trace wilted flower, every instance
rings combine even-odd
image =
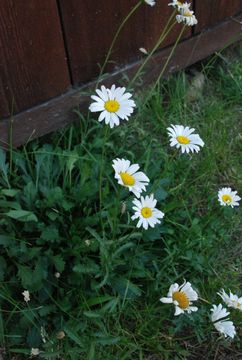
[[[172,6],[179,11],[185,6],[186,7],[190,7],[191,4],[187,3],[188,2],[183,3],[183,1],[173,0],[172,1],[172,2],[168,4],[168,6]]]
[[[145,48],[141,47],[140,49],[139,47],[139,51],[146,55],[148,54],[148,52]]]
[[[145,2],[146,3],[151,6],[154,6],[155,4],[155,0],[144,0]]]
[[[217,307],[217,305],[213,305],[213,307],[211,310],[212,313],[211,318],[212,321],[214,326],[215,326],[216,330],[223,334],[225,337],[230,336],[228,337],[234,338],[234,337],[236,333],[235,328],[232,321],[227,321],[230,319],[226,318],[226,319],[224,318],[230,314],[230,313],[226,311],[227,310],[221,306],[223,305],[219,304]],[[224,320],[219,320],[222,319]]]
[[[174,146],[177,148],[181,148],[182,153],[197,152],[200,150],[200,146],[203,147],[204,143],[198,134],[192,134],[195,130],[195,129],[187,127],[185,127],[181,125],[170,125],[172,126],[167,128],[168,132],[168,134],[170,137],[170,146]]]
[[[40,354],[40,350],[37,348],[31,348],[31,356],[38,356]]]
[[[242,297],[239,298],[238,296],[231,293],[231,290],[229,295],[226,293],[224,289],[222,289],[221,292],[216,293],[221,297],[224,302],[228,307],[233,307],[231,308],[242,310]]]
[[[219,190],[218,195],[218,201],[219,201],[221,206],[231,206],[232,208],[235,206],[239,206],[239,201],[242,199],[237,195],[237,191],[231,191],[233,190],[229,187],[227,188],[223,188]]]
[[[105,124],[109,124],[111,129],[116,125],[120,125],[120,119],[124,120],[128,120],[128,117],[133,113],[135,105],[134,101],[129,99],[132,97],[132,93],[125,93],[126,87],[117,87],[117,89],[115,85],[112,85],[111,89],[107,89],[105,86],[101,86],[101,90],[96,89],[96,93],[100,96],[92,95],[91,98],[96,101],[89,106],[89,110],[92,112],[101,112],[98,119],[99,122],[105,120]]]
[[[152,193],[151,196],[145,196],[145,198],[141,196],[141,201],[137,200],[139,199],[134,199],[133,202],[134,206],[132,208],[135,212],[135,213],[131,218],[132,220],[139,219],[137,226],[138,228],[142,226],[146,231],[150,225],[153,228],[156,224],[160,224],[162,222],[158,219],[162,219],[164,217],[164,213],[159,210],[155,208],[157,201],[158,200],[154,199],[154,195]]]
[[[115,171],[115,177],[118,181],[119,184],[129,189],[129,191],[133,192],[136,197],[140,197],[141,192],[146,190],[146,186],[147,186],[150,180],[149,179],[143,172],[137,172],[140,168],[138,164],[131,164],[129,160],[121,159],[118,158],[113,160],[113,162],[112,166]]]
[[[185,312],[190,313],[198,310],[198,308],[194,306],[192,306],[192,302],[198,300],[198,296],[197,292],[193,289],[190,282],[183,281],[185,282],[180,286],[176,283],[172,284],[169,289],[167,296],[168,297],[164,297],[160,298],[160,301],[164,303],[173,303],[175,306],[175,316],[179,315]]]
[[[24,290],[22,293],[23,297],[24,295],[24,300],[25,302],[29,302],[30,300],[30,294],[28,290]]]
[[[198,22],[194,14],[194,12],[189,9],[190,5],[191,4],[186,4],[186,7],[185,5],[180,8],[180,14],[176,16],[176,19],[178,23],[182,23],[181,22],[189,26],[192,26],[197,24]]]
[[[56,338],[59,340],[62,340],[65,336],[65,332],[64,331],[60,331],[56,334]]]

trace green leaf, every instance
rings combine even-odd
[[[38,222],[38,220],[36,216],[33,212],[24,210],[10,210],[9,212],[5,213],[5,215],[16,220],[24,222],[29,222],[31,221]]]
[[[6,271],[7,267],[7,264],[5,260],[1,255],[0,257],[0,281],[3,281],[4,279],[4,275]]]
[[[95,274],[99,271],[99,267],[95,262],[91,261],[90,261],[85,264],[79,264],[74,266],[73,269],[74,272],[82,274]]]
[[[66,327],[64,327],[64,330],[65,332],[68,337],[82,348],[83,348],[84,345],[81,340],[79,336],[72,330]]]
[[[8,169],[9,167],[7,163],[6,162],[6,152],[2,149],[0,147],[0,172],[2,171],[4,179],[8,187],[9,186],[10,188],[10,185],[8,179]]]
[[[52,256],[51,259],[53,262],[57,271],[59,272],[63,272],[65,267],[65,262],[62,257],[61,255],[54,255],[56,256]]]
[[[54,225],[52,225],[47,227],[42,231],[41,235],[41,239],[45,240],[46,241],[57,242],[59,239],[60,238],[58,230]]]
[[[101,338],[100,338],[96,341],[99,343],[103,345],[110,345],[118,343],[121,339],[121,337],[103,337]]]
[[[112,281],[112,285],[115,290],[119,293],[122,298],[131,299],[141,296],[142,293],[139,287],[133,283],[129,280],[124,278],[114,278],[116,279]]]
[[[19,193],[19,190],[15,189],[3,189],[2,191],[1,189],[1,194],[9,197],[13,197],[16,196],[17,193]]]
[[[84,311],[83,314],[89,318],[98,318],[102,317],[102,314],[98,312],[92,311]]]
[[[157,201],[160,201],[166,199],[166,198],[168,195],[168,194],[164,189],[160,188],[156,190],[154,196]]]
[[[6,246],[10,245],[13,241],[12,241],[11,237],[10,237],[6,235],[0,235],[0,245]]]
[[[29,267],[21,265],[18,265],[18,276],[21,280],[23,288],[28,288],[32,283],[34,281],[33,276],[33,271]]]
[[[105,295],[106,296],[101,296],[93,298],[90,299],[86,301],[86,304],[89,306],[98,305],[108,301],[114,299],[113,296]]]

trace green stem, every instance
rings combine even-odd
[[[167,22],[165,27],[162,31],[160,35],[158,40],[153,48],[149,54],[139,68],[131,81],[130,80],[129,87],[133,84],[140,74],[143,69],[154,53],[160,46],[161,44],[170,32],[175,24],[177,23],[175,22],[169,27],[170,24],[175,15],[176,11],[174,11]]]
[[[128,14],[122,22],[119,27],[113,39],[107,54],[104,62],[100,70],[99,76],[96,84],[96,88],[97,88],[104,70],[112,52],[115,44],[118,38],[121,31],[125,25],[126,23],[130,18],[133,15],[143,2],[143,0],[140,0]]]
[[[160,74],[152,88],[152,91],[160,81],[160,80],[162,77],[173,54],[182,36],[185,29],[186,25],[184,25],[173,47],[172,48],[172,49],[164,65]]]
[[[102,217],[102,211],[103,193],[102,185],[103,177],[103,171],[105,154],[106,146],[105,147],[107,139],[108,138],[109,126],[106,126],[104,135],[104,139],[102,147],[102,153],[100,170],[99,183],[99,204],[100,218],[101,222],[102,230],[104,233],[104,229]]]

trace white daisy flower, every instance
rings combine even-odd
[[[137,224],[137,228],[140,228],[142,225],[145,230],[147,230],[149,225],[153,228],[156,224],[160,224],[162,222],[158,219],[162,219],[164,217],[164,213],[159,210],[155,208],[157,201],[158,200],[154,199],[154,195],[152,193],[150,196],[146,195],[145,198],[141,195],[141,201],[137,200],[139,199],[134,199],[133,202],[134,206],[132,208],[135,212],[135,214],[130,218],[133,220],[139,218],[139,220]]]
[[[231,308],[242,310],[242,297],[239,298],[238,296],[231,293],[231,290],[229,295],[226,293],[224,289],[222,289],[221,292],[216,293],[221,297],[224,302],[228,307],[233,307]]]
[[[197,292],[193,289],[190,282],[183,281],[185,282],[180,286],[176,283],[171,285],[168,292],[167,297],[163,297],[159,300],[164,303],[173,303],[175,306],[175,316],[185,313],[185,311],[190,314],[192,312],[198,311],[198,307],[192,306],[192,302],[198,300],[198,296]]]
[[[30,300],[30,294],[28,290],[24,290],[22,293],[23,297],[24,297],[24,301],[27,302],[31,301]]]
[[[232,208],[235,206],[239,206],[239,201],[242,199],[237,195],[237,191],[231,191],[233,190],[229,187],[230,188],[223,188],[219,190],[218,195],[218,201],[219,201],[221,206],[231,206]]]
[[[146,3],[151,6],[154,6],[156,2],[154,1],[156,0],[144,0],[145,2]]]
[[[185,127],[181,125],[170,125],[172,126],[167,128],[168,132],[168,134],[170,137],[170,146],[174,146],[177,148],[181,148],[182,153],[197,152],[201,149],[200,148],[199,146],[203,147],[204,143],[198,134],[191,134],[196,130],[193,128]]]
[[[38,356],[40,354],[40,350],[37,348],[31,348],[31,356]]]
[[[100,96],[92,95],[91,98],[96,101],[89,106],[89,110],[92,112],[101,112],[98,119],[99,122],[105,120],[105,124],[109,124],[111,129],[116,125],[120,125],[120,119],[124,120],[128,120],[128,117],[133,113],[135,105],[134,101],[129,99],[132,97],[132,93],[125,93],[126,87],[115,87],[115,85],[112,85],[111,89],[107,89],[103,84],[100,89],[96,89],[96,93]]]
[[[198,22],[194,14],[194,12],[189,9],[190,5],[191,4],[185,4],[179,9],[180,13],[180,14],[176,16],[176,19],[178,23],[182,23],[181,22],[189,26],[192,26],[197,24]]]
[[[149,179],[143,172],[137,172],[140,168],[138,164],[131,164],[129,160],[121,159],[118,158],[114,160],[112,166],[115,171],[115,177],[118,181],[119,184],[123,186],[128,187],[129,191],[133,192],[135,196],[139,198],[142,191],[145,191],[148,184],[150,180]]]
[[[183,1],[173,0],[172,1],[172,2],[168,4],[168,6],[172,6],[173,7],[179,11],[184,7],[188,7],[189,8],[191,4],[187,3],[188,2],[183,3]]]
[[[224,318],[230,314],[230,313],[226,311],[227,310],[221,306],[223,305],[219,304],[217,307],[217,305],[213,305],[213,307],[211,310],[212,313],[211,318],[213,324],[218,332],[222,333],[225,337],[230,336],[228,337],[234,338],[234,337],[236,333],[235,328],[232,321],[227,321],[230,319],[226,318],[226,319]],[[224,320],[219,320],[222,319]]]

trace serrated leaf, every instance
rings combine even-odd
[[[84,264],[78,264],[73,267],[73,271],[77,273],[84,274],[97,274],[99,271],[99,267],[95,262],[91,261],[88,262]]]

